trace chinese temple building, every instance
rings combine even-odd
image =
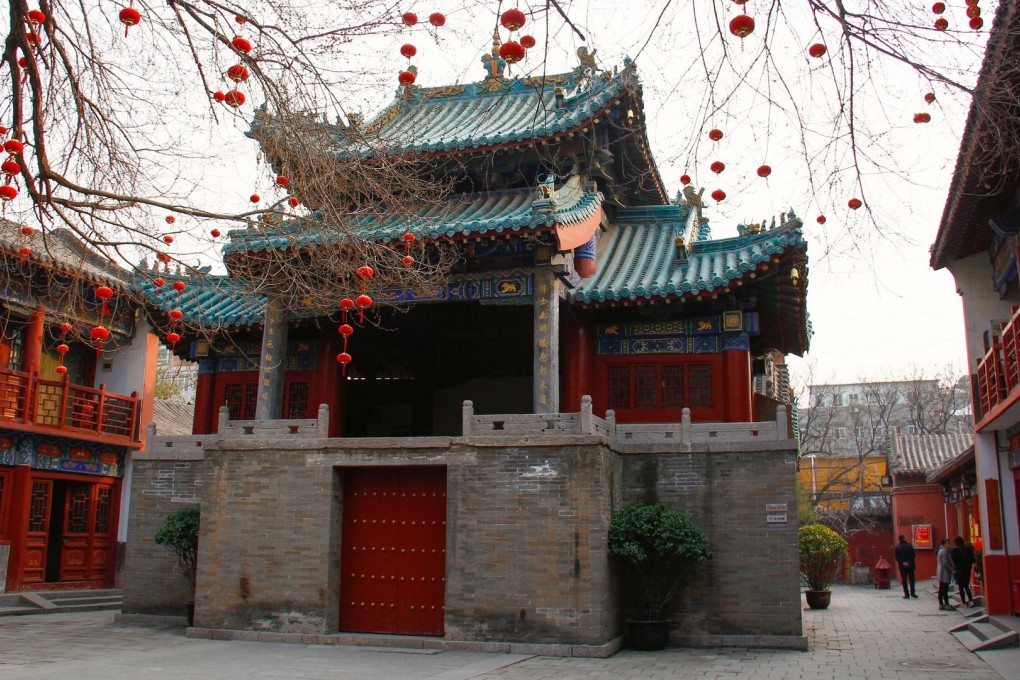
[[[1017,276],[1020,247],[1020,175],[1013,160],[1017,152],[1010,142],[1020,130],[1020,120],[1013,106],[1018,79],[1012,56],[1019,47],[1020,2],[1002,2],[997,9],[944,211],[931,252],[931,268],[948,270],[952,274],[963,305],[969,371],[973,388],[974,439],[972,469],[959,469],[954,476],[938,480],[946,485],[947,502],[976,497],[965,513],[978,521],[968,523],[964,537],[981,546],[985,605],[989,615],[1020,614],[1020,443],[1020,287]]]
[[[127,496],[126,474],[132,452],[143,446],[140,423],[151,420],[151,399],[158,343],[143,321],[136,321],[137,304],[130,300],[131,275],[93,252],[67,230],[42,232],[3,221],[0,239],[0,266],[2,270],[0,361],[0,591],[110,587],[115,583],[117,546],[125,541]],[[105,329],[102,351],[97,351],[95,328]]]
[[[796,553],[796,444],[789,432],[783,356],[808,350],[806,241],[792,209],[768,224],[734,225],[732,237],[714,238],[701,194],[690,185],[671,200],[650,155],[636,66],[600,72],[586,52],[573,72],[536,78],[512,78],[494,49],[480,83],[404,90],[369,126],[394,152],[428,157],[449,176],[454,193],[409,215],[364,220],[362,237],[399,243],[406,232],[422,243],[439,240],[458,251],[452,271],[435,291],[381,290],[350,342],[353,361],[341,367],[340,314],[301,316],[269,296],[250,296],[231,275],[188,280],[184,293],[148,288],[155,315],[179,307],[189,327],[205,330],[176,343],[176,352],[200,363],[193,437],[160,437],[136,459],[134,536],[151,536],[161,516],[197,493],[203,508],[194,635],[320,636],[324,643],[364,633],[425,636],[442,644],[562,645],[563,653],[603,655],[616,650],[623,623],[605,536],[614,506],[657,501],[684,508],[709,535],[717,555],[683,603],[670,638],[675,643],[803,647]],[[167,615],[189,598],[180,579],[151,576],[173,562],[159,547],[131,538],[124,612]],[[285,225],[231,232],[225,259],[252,257],[273,248],[317,247],[330,235],[289,232]],[[753,542],[758,558],[749,562],[743,547]],[[142,496],[155,483],[167,494]]]

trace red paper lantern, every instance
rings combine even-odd
[[[18,65],[22,68],[27,68],[27,63],[28,65],[27,59],[23,56],[18,59]]]
[[[354,330],[352,326],[346,323],[339,326],[338,333],[342,336],[346,338],[353,334]]]
[[[299,204],[299,200],[295,197],[291,196],[288,200],[288,204],[292,207],[297,207]]]
[[[60,354],[64,354],[68,352],[70,348],[67,344],[60,343],[56,348],[56,351]]]
[[[173,282],[172,287],[178,292],[176,293],[181,294],[186,288],[186,284],[182,281],[178,281]]]
[[[412,71],[401,71],[398,76],[398,81],[400,85],[407,87],[411,86],[415,82],[416,78],[416,74]]]
[[[976,30],[980,30],[983,26],[983,19],[980,17],[975,17],[970,20],[969,25],[971,29]]]
[[[107,328],[100,326],[96,326],[91,329],[90,334],[93,339],[100,342],[107,340],[110,336],[110,332]]]
[[[346,352],[343,352],[337,355],[337,362],[345,366],[351,362],[352,358],[350,354]]]
[[[726,197],[725,191],[718,189],[711,192],[711,196],[715,201],[719,202],[723,201]]]
[[[510,31],[515,31],[522,27],[526,22],[526,15],[520,10],[516,8],[507,10],[503,13],[500,20],[502,25]]]
[[[0,188],[0,200],[7,202],[14,199],[18,193],[17,189],[10,185],[2,185]]]
[[[372,278],[375,272],[373,268],[369,266],[362,266],[357,269],[356,272],[357,275],[362,278]]]
[[[342,311],[345,312],[353,311],[355,308],[355,302],[349,298],[345,298],[340,301],[339,305]]]
[[[416,47],[413,45],[408,43],[401,46],[400,50],[400,54],[405,57],[409,59],[416,55],[417,51]]]
[[[235,15],[235,19],[234,17],[235,22],[242,25],[246,23],[247,19],[243,16],[239,15]]]
[[[166,339],[172,346],[180,341],[181,337],[178,333],[174,332],[170,332],[166,334]]]
[[[416,237],[412,232],[408,232],[402,235],[402,239],[404,242],[409,244],[416,241]]]
[[[863,204],[861,200],[857,198],[853,198],[848,201],[848,207],[853,210],[859,209]]]
[[[724,136],[723,132],[718,129],[713,129],[708,132],[708,136],[710,140],[715,141],[720,141]]]
[[[936,98],[935,94],[933,93],[927,93],[924,97],[925,101],[930,104],[935,102]]]
[[[175,216],[171,215],[167,215],[165,218],[166,223],[170,224],[174,224],[176,220],[175,221]]]
[[[537,43],[536,39],[530,35],[525,35],[520,38],[520,44],[526,49],[530,49],[534,47]]]
[[[965,5],[970,6],[977,5],[979,2],[979,0],[965,0]]]
[[[161,277],[157,277],[153,279],[153,284],[158,288],[162,287],[167,282]]]
[[[817,223],[820,224],[824,224],[826,221],[826,217],[823,215],[819,215],[816,219]]]
[[[931,121],[931,116],[927,113],[916,113],[913,118],[914,123],[927,123]]]
[[[157,258],[158,260],[167,264],[172,260],[169,254],[163,253],[158,253]]]
[[[8,131],[8,129],[4,126],[0,126],[0,135],[6,135]]]
[[[167,235],[163,237],[164,242],[168,244],[172,244],[174,241],[174,237],[170,235]]]
[[[106,286],[101,286],[95,289],[95,298],[102,300],[102,314],[105,315],[108,311],[108,300],[112,297],[114,293],[112,289]]]
[[[220,230],[213,228],[210,233],[213,238],[219,238],[221,234]]]
[[[249,198],[249,199],[251,203],[256,204],[260,201],[260,196],[257,194],[252,194]]]
[[[937,30],[943,31],[947,30],[948,26],[948,21],[944,18],[939,18],[934,25]]]
[[[365,294],[361,294],[356,298],[355,303],[359,311],[359,322],[363,324],[364,318],[364,310],[371,306],[373,301],[371,297]]]
[[[418,22],[418,18],[416,14],[412,12],[407,12],[402,15],[402,21],[405,25],[410,27],[416,25]]]
[[[134,7],[126,7],[121,10],[119,14],[119,21],[127,27],[136,25],[140,22],[141,18],[140,14]]]
[[[236,36],[232,39],[231,43],[235,50],[243,54],[248,54],[252,49],[252,44],[245,38],[240,36]]]
[[[770,166],[765,164],[758,167],[757,172],[757,176],[764,178],[768,177],[771,174],[772,170]]]
[[[221,91],[216,91],[213,95],[214,100],[218,102],[224,102],[225,100],[225,93]]]
[[[526,55],[526,50],[520,43],[513,41],[509,41],[500,45],[499,52],[499,56],[505,60],[507,64],[513,64],[523,60]]]
[[[32,32],[26,32],[25,37],[26,42],[30,45],[31,48],[38,46],[41,40],[40,36],[36,33]]]
[[[289,185],[289,179],[285,176],[281,175],[276,178],[276,185],[283,187]]]
[[[402,257],[402,262],[405,266],[410,267],[413,265],[414,259],[411,255],[406,255]]]
[[[981,16],[981,11],[980,7],[975,4],[967,7],[966,14],[969,18],[973,18]]]
[[[686,174],[685,174],[680,177],[680,179],[681,183],[686,186],[686,185],[690,184],[691,180],[690,176]]]
[[[729,29],[732,34],[742,39],[751,34],[755,27],[755,23],[752,17],[745,14],[741,14],[733,18],[729,25]]]
[[[932,12],[937,15],[943,14],[947,6],[942,2],[937,2],[932,5]]]
[[[178,309],[172,309],[169,313],[169,317],[174,321],[180,321],[183,317],[183,312]]]
[[[9,139],[4,144],[4,149],[8,154],[15,155],[23,153],[23,144],[19,141],[15,139]]]
[[[62,365],[59,365],[54,369],[57,374],[61,375],[65,375],[68,371],[67,367]]]
[[[245,100],[245,95],[241,92],[237,90],[231,90],[224,94],[224,103],[233,108],[237,108],[244,104]]]
[[[438,12],[433,12],[435,13],[430,14],[429,19],[430,24],[435,27],[441,27],[445,25],[446,19],[442,13]]]
[[[34,228],[26,225],[21,228],[20,232],[23,236],[30,237],[34,232]]]
[[[249,77],[249,72],[247,68],[241,64],[237,64],[228,68],[225,75],[233,82],[239,82],[246,81]]]
[[[725,169],[725,164],[720,161],[716,161],[710,164],[710,170],[717,174],[722,173]]]
[[[821,43],[815,43],[810,46],[808,51],[810,56],[816,58],[822,57],[826,53],[827,49],[825,45]]]
[[[23,247],[18,250],[18,255],[23,258],[28,258],[31,254],[32,250],[28,247]]]
[[[33,24],[40,24],[44,23],[46,18],[45,14],[41,11],[37,9],[27,11],[27,17],[29,22]]]

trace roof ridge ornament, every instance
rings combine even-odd
[[[487,89],[491,91],[497,89],[501,86],[504,79],[504,69],[506,66],[506,61],[499,56],[499,51],[501,44],[498,29],[494,29],[493,36],[491,53],[482,55],[481,60],[486,68],[487,74],[483,82]]]

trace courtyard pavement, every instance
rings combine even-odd
[[[0,618],[0,679],[37,680],[194,680],[375,680],[581,680],[602,679],[623,680],[789,678],[849,680],[853,678],[991,680],[1020,678],[1020,650],[997,650],[978,656],[967,651],[946,629],[962,620],[963,613],[938,611],[934,595],[924,594],[921,599],[904,600],[899,590],[878,590],[862,587],[836,587],[828,611],[804,610],[804,625],[811,649],[807,652],[742,649],[675,649],[658,652],[621,652],[608,659],[562,658],[430,650],[409,650],[186,639],[182,627],[115,623],[115,611],[7,617]]]

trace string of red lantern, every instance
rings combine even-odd
[[[409,231],[407,231],[402,237],[404,243],[405,255],[401,258],[403,264],[407,267],[411,267],[414,261],[413,257],[410,254],[411,245],[415,242],[416,238],[414,234]]]
[[[526,24],[526,14],[517,8],[505,10],[500,18],[500,24],[510,32],[509,39],[499,47],[498,54],[506,63],[508,67],[524,59],[526,55],[526,47],[523,42],[518,42],[513,39],[513,34]],[[533,42],[533,37],[529,42]]]
[[[18,196],[18,189],[13,185],[14,177],[20,173],[21,169],[20,165],[17,161],[17,156],[23,154],[24,146],[19,140],[13,139],[9,139],[4,142],[3,148],[9,155],[8,159],[0,166],[0,170],[6,175],[6,184],[0,186],[0,200],[3,204],[2,210],[5,214],[6,208],[6,204]],[[6,128],[1,128],[3,131],[0,135],[4,135],[8,132]]]
[[[125,27],[125,38],[127,38],[130,27],[139,24],[141,20],[141,16],[137,9],[133,8],[133,0],[130,0],[130,5],[122,9],[119,14],[119,20]]]
[[[69,351],[69,347],[65,342],[67,333],[71,331],[73,328],[71,324],[67,322],[64,322],[59,325],[61,343],[57,347],[56,349],[59,355],[58,365],[54,370],[60,375],[65,375],[67,372],[67,368],[63,364],[65,354]]]

